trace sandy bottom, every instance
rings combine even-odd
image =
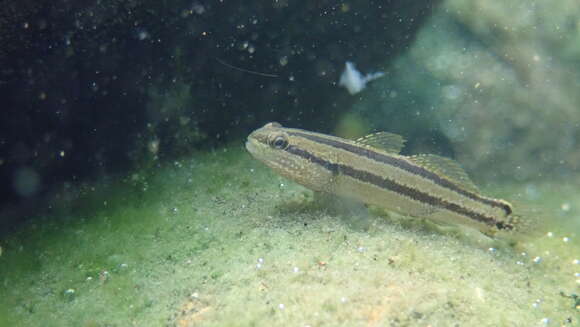
[[[315,199],[309,191],[274,174],[253,159],[239,146],[170,163],[151,171],[136,172],[126,177],[110,178],[93,185],[77,185],[55,193],[47,214],[32,219],[18,231],[0,240],[0,326],[436,326],[544,326],[577,325],[580,287],[579,197],[573,186],[542,184],[494,186],[496,195],[524,194],[533,186],[536,204],[549,213],[550,221],[538,233],[539,237],[513,247],[482,237],[473,231],[441,229],[418,219],[373,214],[359,208],[348,209]]]

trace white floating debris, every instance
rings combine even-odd
[[[479,287],[476,287],[475,289],[475,293],[477,298],[482,301],[485,301],[485,294],[483,289]]]
[[[384,76],[384,72],[377,72],[368,74],[364,76],[355,68],[354,63],[347,61],[345,65],[345,69],[341,75],[339,82],[339,86],[345,87],[351,95],[358,93],[366,87],[366,83]]]
[[[75,289],[70,288],[64,291],[64,296],[67,301],[71,301],[74,300],[76,291],[75,290]]]
[[[278,306],[280,310],[284,310],[285,309],[285,305],[281,303],[278,305]]]
[[[566,202],[561,204],[561,210],[565,212],[566,212],[570,211],[571,207],[570,203],[569,203]]]

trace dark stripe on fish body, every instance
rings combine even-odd
[[[332,163],[324,159],[320,158],[309,152],[294,146],[289,146],[285,151],[305,159],[313,163],[317,164],[335,174],[340,173],[355,179],[375,186],[390,191],[403,195],[415,201],[435,207],[442,208],[461,215],[467,216],[474,220],[490,226],[495,226],[500,229],[511,229],[513,226],[498,221],[491,217],[486,216],[442,199],[398,183],[394,180],[382,177],[366,171],[357,169],[343,164]]]
[[[339,149],[347,151],[357,155],[365,157],[378,162],[396,167],[410,173],[427,179],[440,186],[451,190],[472,200],[495,207],[500,208],[505,211],[506,215],[510,215],[512,211],[509,205],[495,200],[481,197],[476,194],[465,190],[459,187],[455,184],[420,166],[411,164],[404,160],[382,154],[365,147],[358,146],[348,143],[342,142],[332,139],[306,133],[299,132],[294,130],[288,133],[291,135],[298,136],[303,138]]]
[[[338,174],[339,170],[339,165],[317,157],[309,152],[294,146],[290,146],[285,150],[288,152],[310,161],[311,162],[319,165],[328,170],[334,174]]]

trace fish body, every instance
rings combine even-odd
[[[407,215],[471,226],[487,234],[492,234],[499,230],[513,230],[516,222],[512,213],[512,205],[506,201],[482,196],[458,164],[449,159],[433,155],[403,156],[398,153],[404,143],[404,139],[398,135],[384,132],[373,134],[355,141],[324,134],[292,128],[286,128],[277,123],[269,123],[249,134],[246,144],[247,150],[257,159],[273,169],[277,173],[310,189],[346,197]]]

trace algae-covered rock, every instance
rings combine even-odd
[[[580,74],[578,67],[580,28],[577,17],[580,12],[580,3],[576,1],[541,2],[535,1],[503,1],[449,0],[444,3],[419,33],[415,43],[389,70],[390,77],[376,81],[367,96],[355,109],[374,116],[380,127],[403,130],[412,136],[431,133],[435,129],[449,140],[457,157],[470,171],[477,171],[480,176],[512,177],[528,179],[552,173],[569,172],[579,167],[580,151],[577,143],[580,138],[580,95],[576,89]]]
[[[532,326],[550,323],[566,326],[577,324],[578,264],[578,234],[563,222],[577,216],[580,204],[569,188],[560,188],[541,202],[546,209],[567,200],[567,210],[558,211],[541,237],[514,248],[472,237],[473,233],[450,233],[437,231],[418,219],[396,215],[378,216],[363,210],[344,210],[312,197],[307,190],[278,176],[248,155],[240,146],[207,153],[198,153],[192,158],[165,164],[149,173],[139,173],[147,178],[148,188],[137,189],[130,180],[96,184],[79,191],[78,198],[57,198],[53,204],[67,210],[54,210],[45,224],[30,224],[2,240],[3,253],[0,259],[0,326],[47,326],[47,318],[54,326],[308,326]],[[556,185],[542,186],[546,191]]]

